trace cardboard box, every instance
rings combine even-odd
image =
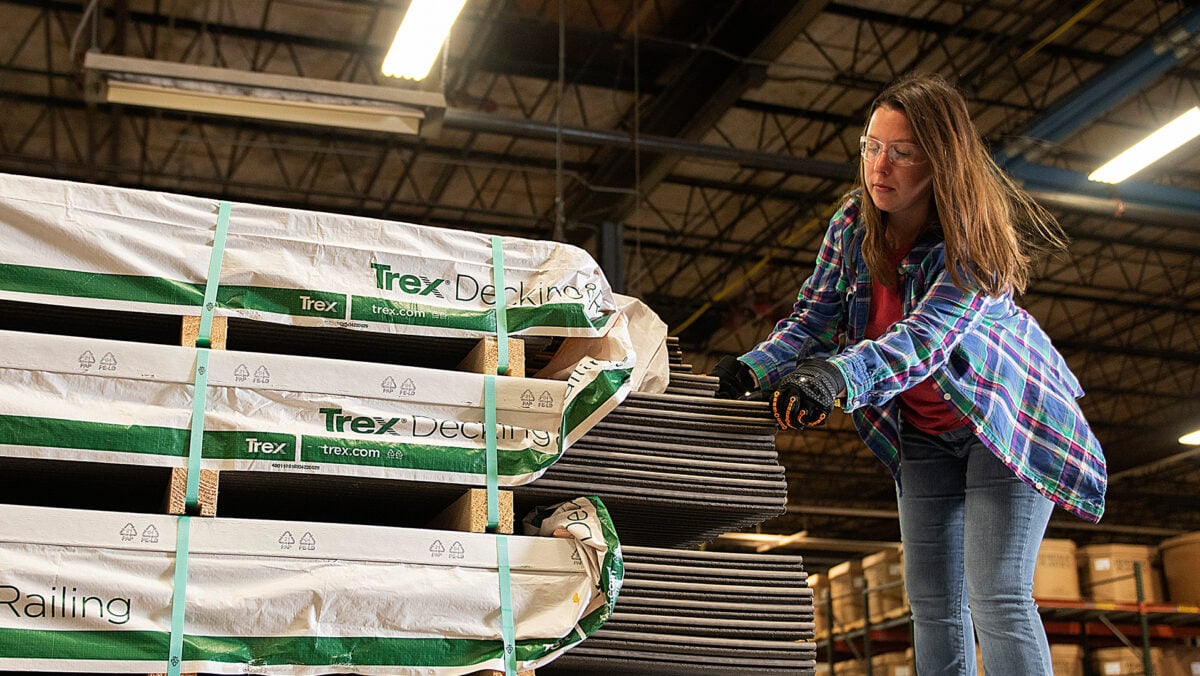
[[[861,660],[850,659],[835,663],[834,668],[834,672],[835,676],[866,676],[866,663]]]
[[[827,576],[820,574],[811,574],[808,578],[808,583],[813,592],[814,620],[815,632],[818,637],[828,634],[830,629],[829,622],[829,590]]]
[[[911,650],[891,652],[873,655],[871,660],[873,676],[916,676],[914,656]]]
[[[1162,661],[1160,670],[1155,673],[1159,676],[1200,676],[1200,647],[1170,646],[1161,648]]]
[[[1077,559],[1077,549],[1075,543],[1068,539],[1057,539],[1047,538],[1042,541],[1034,574],[1033,595],[1036,599],[1052,599],[1079,600],[1081,596]]]
[[[1134,603],[1138,601],[1136,582],[1134,578],[1134,563],[1141,565],[1144,600],[1151,603],[1161,602],[1163,598],[1162,585],[1156,565],[1157,559],[1157,548],[1148,546],[1125,544],[1097,544],[1078,548],[1078,559],[1082,573],[1081,586],[1084,597],[1096,601]]]
[[[1100,648],[1091,653],[1091,660],[1094,672],[1100,676],[1142,676],[1146,673],[1141,649],[1131,649],[1127,647]],[[1155,674],[1161,674],[1163,662],[1161,649],[1157,648],[1150,648],[1151,665]]]
[[[1200,533],[1190,533],[1161,542],[1160,548],[1163,570],[1167,585],[1168,600],[1174,604],[1200,605]]]
[[[188,541],[183,633],[188,640],[181,670],[188,673],[320,674],[355,667],[397,674],[454,675],[504,667],[499,655],[502,545],[510,568],[511,604],[521,670],[541,666],[597,629],[611,614],[621,582],[619,546],[606,511],[598,500],[581,498],[526,520],[535,537],[310,522],[206,518],[0,505],[0,667],[0,671],[166,672],[171,631],[178,540]]]
[[[828,570],[828,580],[833,610],[833,620],[835,627],[845,628],[860,625],[864,619],[863,606],[863,591],[865,584],[861,560],[855,559],[838,564]]]
[[[1051,644],[1050,649],[1054,676],[1084,676],[1084,664],[1083,660],[1084,652],[1082,646],[1075,644]]]
[[[886,549],[863,558],[862,563],[863,574],[870,603],[870,619],[873,624],[888,618],[899,616],[908,606],[907,598],[903,583],[903,549],[898,547]]]

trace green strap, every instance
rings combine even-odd
[[[193,402],[189,440],[188,464],[184,512],[177,520],[176,553],[173,586],[171,628],[168,658],[168,676],[179,676],[182,670],[188,563],[190,544],[190,514],[199,514],[199,483],[206,402],[209,352],[213,319],[231,210],[230,202],[220,201],[218,207],[218,215],[208,271],[196,345],[197,349]]]
[[[231,206],[226,200],[218,203],[218,214],[200,318],[200,323],[196,344],[198,348],[197,357],[189,449],[188,468],[185,498],[185,513],[197,513],[199,505],[199,481],[202,446],[202,437],[207,384],[208,358],[208,348],[211,344],[211,330],[215,308],[215,301],[220,279],[225,245],[229,225]]]
[[[210,254],[210,261],[203,302],[197,347],[210,347],[211,329],[223,259],[223,254],[228,230],[231,207],[230,203],[226,201],[221,201],[218,206],[218,217],[212,250]]]
[[[484,396],[487,476],[488,532],[495,532],[499,525],[497,425],[496,406],[496,376],[488,373],[485,377],[485,391]],[[506,676],[516,676],[515,631],[512,608],[511,575],[507,536],[498,533],[496,541],[504,666]],[[497,348],[497,374],[505,375],[509,368],[509,356],[502,239],[494,235],[491,239],[492,248]]]
[[[171,629],[168,659],[168,676],[180,676],[182,665],[183,634],[186,590],[190,533],[190,516],[182,515],[177,520],[176,555],[172,604]]]
[[[496,541],[498,569],[500,582],[500,603],[502,630],[503,651],[505,660],[505,675],[510,676],[515,676],[516,672],[515,637],[510,581],[511,575],[509,557],[508,536],[498,533]]]
[[[498,349],[497,364],[497,373],[501,375],[507,374],[509,367],[508,336],[506,310],[504,269],[502,239],[498,236],[493,236],[491,240],[493,263],[493,284],[495,288],[495,297],[496,333]]]
[[[499,527],[498,492],[498,459],[497,436],[496,391],[496,375],[486,374],[484,382],[484,395],[486,460],[487,532],[495,532]]]
[[[187,476],[185,499],[185,514],[199,514],[199,486],[207,389],[208,364],[210,351],[204,348],[197,348],[194,391],[189,442]]]

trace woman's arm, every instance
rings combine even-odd
[[[773,384],[794,369],[798,361],[815,356],[829,356],[836,350],[844,322],[846,289],[854,281],[846,278],[846,248],[853,236],[853,226],[858,214],[858,200],[850,199],[832,217],[818,254],[814,271],[801,287],[791,314],[779,322],[767,339],[739,359],[751,368],[761,390]]]

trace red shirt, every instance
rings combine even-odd
[[[958,428],[964,424],[963,419],[939,393],[932,378],[928,378],[900,394],[900,404],[904,421],[929,434],[938,434]],[[866,339],[875,339],[885,334],[892,325],[903,318],[903,309],[898,287],[889,289],[879,279],[873,279],[871,301],[865,335]],[[897,252],[888,260],[894,270],[910,250],[912,246]]]

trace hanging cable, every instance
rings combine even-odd
[[[87,23],[90,15],[94,12],[100,0],[91,0],[85,8],[81,16],[80,22],[72,36],[69,49],[69,60],[73,68],[76,62],[76,55],[78,40],[83,31],[84,27]],[[99,16],[97,16],[93,23],[92,32],[92,46],[96,46],[98,42],[98,28]]]

